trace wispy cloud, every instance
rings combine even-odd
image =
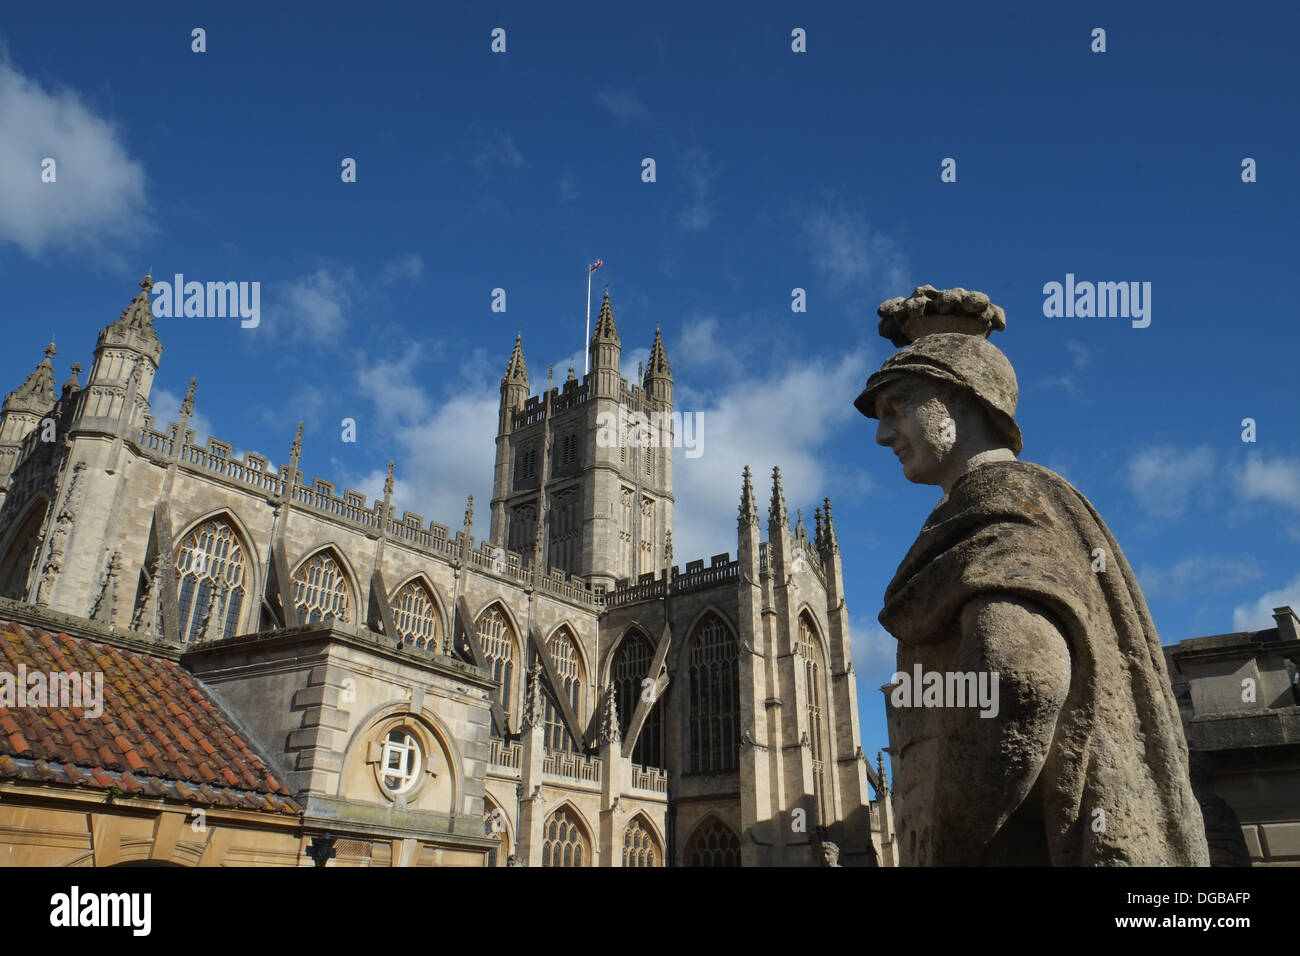
[[[696,146],[686,151],[680,162],[680,175],[687,188],[688,204],[678,214],[677,221],[679,226],[688,231],[701,231],[708,228],[715,218],[716,211],[712,198],[713,183],[722,169],[712,163],[708,153]]]
[[[423,275],[425,266],[422,257],[415,253],[408,253],[390,262],[383,267],[380,273],[379,280],[382,285],[391,285],[400,281],[414,281],[420,279]]]
[[[326,267],[286,283],[277,290],[264,324],[275,333],[296,336],[299,340],[323,347],[334,345],[347,324],[347,313],[351,305],[356,278],[353,269],[333,270]]]
[[[513,135],[509,131],[495,127],[476,125],[471,128],[471,136],[474,142],[470,158],[471,164],[483,174],[495,169],[517,169],[526,165],[525,159],[516,145]]]
[[[825,276],[833,289],[839,291],[852,286],[871,283],[899,290],[905,285],[906,273],[905,259],[894,240],[873,228],[862,215],[851,211],[833,199],[813,209],[802,208],[797,214],[802,221],[805,239],[815,268]]]
[[[354,268],[327,265],[287,282],[272,284],[263,323],[267,335],[282,338],[292,337],[299,346],[332,349],[342,346],[341,335],[347,329],[354,304],[364,299],[367,290]],[[378,284],[384,287],[420,279],[425,269],[422,257],[416,253],[405,253],[386,262],[378,269]]]
[[[33,257],[49,246],[88,248],[114,261],[120,257],[110,249],[151,230],[145,203],[145,174],[142,164],[129,156],[113,123],[91,111],[74,90],[46,90],[36,81],[21,74],[0,47],[0,179],[0,240],[12,241]],[[55,161],[56,182],[42,182],[42,162],[47,157]]]
[[[1189,598],[1207,593],[1232,589],[1261,578],[1265,573],[1258,559],[1249,556],[1237,558],[1199,554],[1183,559],[1171,566],[1163,568],[1145,566],[1136,573],[1144,595],[1161,598]]]
[[[579,191],[576,179],[570,174],[566,173],[561,178],[559,182],[559,189],[562,201],[567,202],[575,201],[579,196]]]
[[[1151,516],[1161,518],[1175,518],[1181,516],[1194,498],[1200,499],[1209,498],[1210,478],[1215,468],[1214,456],[1208,446],[1186,449],[1180,449],[1170,446],[1159,446],[1138,452],[1130,461],[1128,468],[1128,481],[1130,489],[1141,506]]]
[[[606,89],[595,94],[595,99],[600,103],[617,119],[624,122],[651,119],[651,113],[644,103],[631,94],[621,91]]]

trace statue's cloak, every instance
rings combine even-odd
[[[964,474],[932,513],[887,590],[879,621],[900,641],[899,666],[927,658],[925,645],[952,645],[960,637],[962,608],[974,598],[1009,595],[1044,608],[1060,627],[1070,652],[1070,683],[1047,758],[1028,800],[1041,801],[1042,861],[1060,866],[1115,865],[1207,866],[1209,862],[1201,812],[1190,785],[1186,743],[1157,633],[1134,575],[1119,546],[1091,504],[1062,477],[1033,463],[1009,461],[984,464]],[[926,825],[924,799],[900,811],[900,820]],[[906,727],[920,728],[916,721],[945,719],[939,711],[908,715]],[[929,790],[905,779],[902,788],[920,796]],[[932,847],[912,863],[936,858]],[[927,735],[943,731],[940,724],[931,724]],[[943,841],[944,833],[935,831],[928,840]],[[1040,808],[1034,806],[1034,830]]]

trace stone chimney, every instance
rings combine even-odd
[[[1289,605],[1273,609],[1273,616],[1277,624],[1279,639],[1295,641],[1300,640],[1300,620]]]

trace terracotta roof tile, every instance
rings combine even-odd
[[[103,678],[102,714],[92,718],[86,706],[0,706],[0,778],[117,790],[130,795],[163,797],[187,802],[296,815],[302,811],[270,767],[237,734],[229,717],[209,696],[199,681],[173,661],[65,634],[54,634],[15,622],[0,620],[0,669],[14,674],[20,664],[30,673],[101,673]]]

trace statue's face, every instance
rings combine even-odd
[[[930,383],[924,377],[908,375],[886,385],[876,397],[876,411],[879,418],[875,439],[878,444],[891,448],[899,459],[905,477],[914,483],[939,484],[944,464],[953,447],[955,437],[952,412],[948,408],[938,383]]]

